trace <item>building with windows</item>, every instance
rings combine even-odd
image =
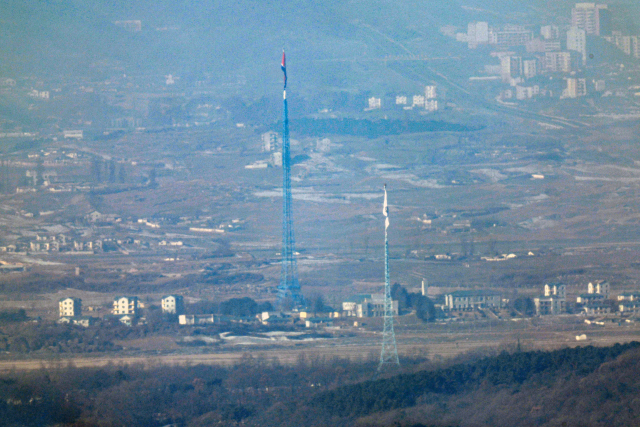
[[[580,56],[582,65],[585,65],[587,57],[586,50],[586,34],[585,30],[576,27],[572,27],[566,32],[567,40],[567,50],[577,52]]]
[[[472,310],[478,308],[502,308],[502,302],[501,293],[493,290],[465,290],[463,291],[457,291],[445,294],[445,303],[443,307],[445,310],[456,311],[463,311]]]
[[[640,291],[626,291],[621,293],[620,293],[617,298],[618,301],[636,301],[640,300]]]
[[[72,297],[68,297],[59,300],[59,317],[72,317],[81,316],[82,306],[81,299]]]
[[[608,6],[604,4],[588,3],[576,3],[571,14],[571,26],[585,30],[586,34],[591,35],[606,35],[610,33],[611,29],[611,18]]]
[[[162,297],[161,304],[162,308],[162,312],[168,314],[177,314],[179,315],[184,313],[184,303],[183,296],[179,295],[168,295]]]
[[[551,283],[549,284],[545,284],[544,289],[544,295],[534,298],[534,302],[537,315],[557,315],[566,312],[566,285],[558,283]]]
[[[599,294],[603,295],[605,299],[608,299],[610,295],[610,284],[606,281],[598,280],[600,281],[591,282],[588,284],[587,289],[588,294]]]
[[[130,315],[137,316],[139,313],[139,304],[138,297],[134,296],[118,296],[114,298],[112,314],[115,315]]]
[[[571,72],[571,56],[569,52],[563,51],[553,51],[551,52],[545,52],[544,61],[544,69],[549,72],[562,72],[566,73]]]
[[[384,300],[384,294],[363,294],[359,295],[356,295],[344,301],[342,307],[345,316],[350,317],[384,317],[385,313]],[[392,303],[392,308],[394,316],[398,314],[398,301],[394,300]]]

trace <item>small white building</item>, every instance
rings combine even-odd
[[[83,130],[65,130],[64,129],[63,134],[64,139],[83,139]]]
[[[379,109],[381,108],[381,98],[371,97],[372,98],[368,98],[368,110]]]
[[[192,325],[211,324],[216,323],[216,317],[212,314],[190,315],[184,315],[179,315],[178,321],[180,325]]]

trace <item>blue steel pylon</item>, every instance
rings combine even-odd
[[[280,284],[278,288],[278,305],[284,309],[300,307],[304,306],[304,299],[300,291],[297,272],[297,262],[295,252],[295,241],[293,227],[291,183],[291,163],[289,133],[288,108],[286,94],[286,86],[287,80],[285,58],[284,50],[283,49],[282,63],[281,67],[284,74],[283,107],[282,161],[283,175],[283,212],[282,235],[282,259]]]
[[[379,365],[377,372],[379,373],[387,366],[391,365],[396,367],[400,367],[394,330],[394,319],[393,304],[391,296],[390,278],[389,271],[388,238],[387,231],[389,224],[386,185],[385,183],[384,191],[383,213],[385,217],[385,281],[384,304],[384,326],[382,340],[382,345]]]

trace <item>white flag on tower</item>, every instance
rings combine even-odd
[[[384,186],[384,195],[383,210],[383,214],[385,217],[385,230],[387,229],[389,225],[388,210],[387,200],[386,183]]]

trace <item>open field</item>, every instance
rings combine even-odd
[[[589,345],[604,346],[640,340],[640,325],[634,324],[602,326],[592,326],[577,322],[572,316],[554,318],[501,322],[471,322],[458,324],[425,326],[417,323],[409,316],[399,317],[396,335],[401,363],[403,357],[427,358],[433,360],[448,359],[468,353],[484,355],[494,354],[504,350],[514,352],[519,345],[523,351],[538,350],[553,350],[561,348]],[[371,358],[375,360],[379,357],[381,333],[377,328],[380,319],[372,319],[365,329],[355,329],[349,332],[349,337],[332,337],[300,342],[294,340],[245,344],[234,344],[230,341],[221,347],[203,348],[196,350],[175,350],[175,337],[157,337],[127,342],[128,350],[116,355],[74,356],[42,359],[0,360],[0,371],[23,370],[64,367],[70,364],[79,367],[97,367],[109,365],[135,365],[146,366],[169,365],[228,365],[238,363],[244,358],[249,357],[267,360],[276,359],[285,364],[294,364],[302,358],[350,358],[356,360]],[[587,341],[576,341],[576,335],[587,335]],[[401,324],[408,319],[409,324]]]

